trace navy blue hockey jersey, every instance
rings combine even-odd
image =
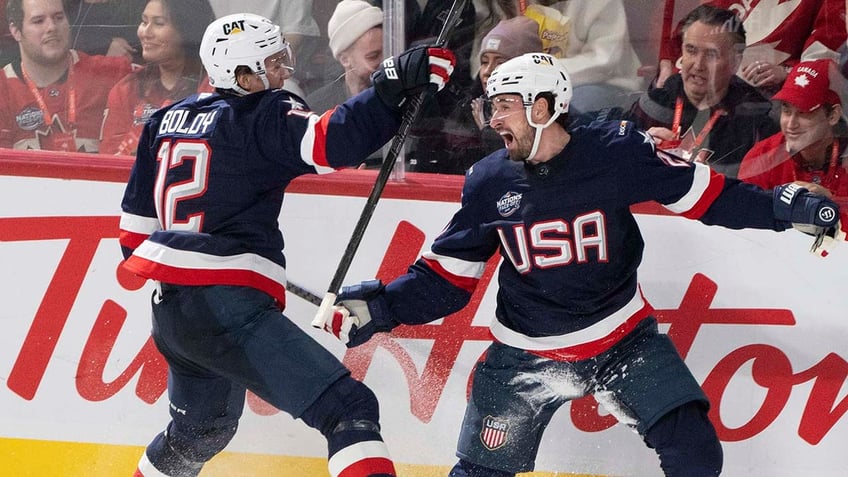
[[[704,165],[683,162],[656,152],[652,140],[628,121],[591,124],[571,130],[571,139],[562,152],[549,161],[534,166],[510,161],[504,148],[478,162],[467,172],[461,207],[427,253],[411,267],[408,273],[386,286],[386,298],[394,319],[416,325],[452,313],[466,304],[489,259],[498,250],[503,259],[500,268],[495,321],[490,325],[493,336],[503,343],[557,359],[584,359],[601,353],[624,336],[652,311],[640,291],[636,277],[645,243],[629,206],[649,200],[658,201],[671,211],[701,222],[735,228],[785,229],[785,224],[774,221],[772,194],[719,174]]]
[[[301,99],[285,90],[265,91],[241,97],[206,94],[195,95],[156,112],[146,125],[140,139],[137,156],[122,202],[120,242],[126,259],[122,266],[141,276],[169,283],[185,285],[237,285],[253,287],[272,294],[283,307],[285,300],[285,274],[284,241],[277,222],[286,186],[296,177],[304,174],[332,172],[336,168],[356,165],[388,141],[397,130],[401,118],[383,104],[371,88],[321,116],[307,110]]]

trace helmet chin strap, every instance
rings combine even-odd
[[[264,90],[266,90],[270,88],[270,84],[265,72],[264,73],[264,69],[262,72],[258,73],[257,74],[261,80],[263,84],[264,88]]]
[[[265,72],[264,71],[258,72],[253,73],[259,77],[262,82],[264,86],[264,90],[270,89],[270,84]],[[246,90],[239,85],[237,80],[232,89],[237,92],[242,96],[247,95],[252,93]]]
[[[527,118],[529,125],[535,128],[534,142],[528,157],[524,161],[529,163],[535,158],[540,142],[542,131],[556,120],[560,113],[554,113],[548,121],[543,124],[538,124],[533,121],[531,117],[531,113],[532,105],[525,108]]]

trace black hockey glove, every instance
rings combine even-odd
[[[343,287],[342,292],[338,295],[332,317],[325,325],[325,330],[335,336],[344,344],[350,348],[361,345],[369,340],[374,333],[390,331],[400,324],[391,318],[383,293],[385,287],[380,280],[369,280],[356,285]]]
[[[836,203],[826,197],[811,193],[805,188],[793,183],[774,187],[774,198],[773,207],[775,219],[788,227],[792,225],[810,225],[827,229],[837,226],[839,219],[839,209]]]
[[[774,200],[773,204],[775,218],[786,226],[790,226],[806,234],[814,236],[815,239],[810,251],[815,254],[825,257],[834,244],[845,239],[845,233],[841,231],[840,215],[838,205],[826,197],[811,193],[805,188],[793,183],[789,183],[774,188]]]
[[[432,92],[440,91],[449,80],[455,66],[455,56],[450,50],[422,45],[405,51],[396,57],[390,57],[384,60],[378,69],[372,75],[372,83],[380,99],[391,108],[399,111],[408,97],[419,93],[423,88],[430,87]]]

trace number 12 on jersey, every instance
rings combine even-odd
[[[182,201],[202,196],[206,192],[210,154],[210,149],[207,143],[201,140],[177,140],[172,142],[167,140],[162,142],[157,154],[157,159],[159,166],[154,187],[154,196],[156,213],[161,225],[164,230],[176,230],[198,232],[202,230],[204,212],[198,211],[189,214],[183,219],[178,219],[176,215],[177,206]],[[169,172],[188,167],[192,168],[187,179],[176,181],[169,183]]]

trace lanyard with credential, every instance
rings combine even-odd
[[[821,185],[835,193],[837,185],[836,183],[837,175],[837,165],[839,157],[839,141],[835,138],[833,142],[831,156],[827,173],[824,178],[821,179],[820,185]],[[797,161],[793,173],[795,180],[798,180],[798,174],[799,170],[803,170],[803,168]]]
[[[23,74],[23,78],[36,100],[38,105],[42,112],[45,124],[51,127],[53,119],[49,111],[46,103],[37,86],[30,78],[22,64],[21,69]],[[73,61],[71,61],[68,68],[67,78],[68,92],[68,116],[69,126],[73,126],[76,121],[76,111],[75,90],[73,82]]]
[[[696,137],[691,147],[691,152],[693,152],[700,148],[700,146],[714,126],[718,119],[727,113],[723,108],[717,108],[711,115],[706,123]],[[680,138],[682,115],[684,107],[683,97],[678,97],[676,101],[673,122],[671,130],[674,134],[676,139]]]

